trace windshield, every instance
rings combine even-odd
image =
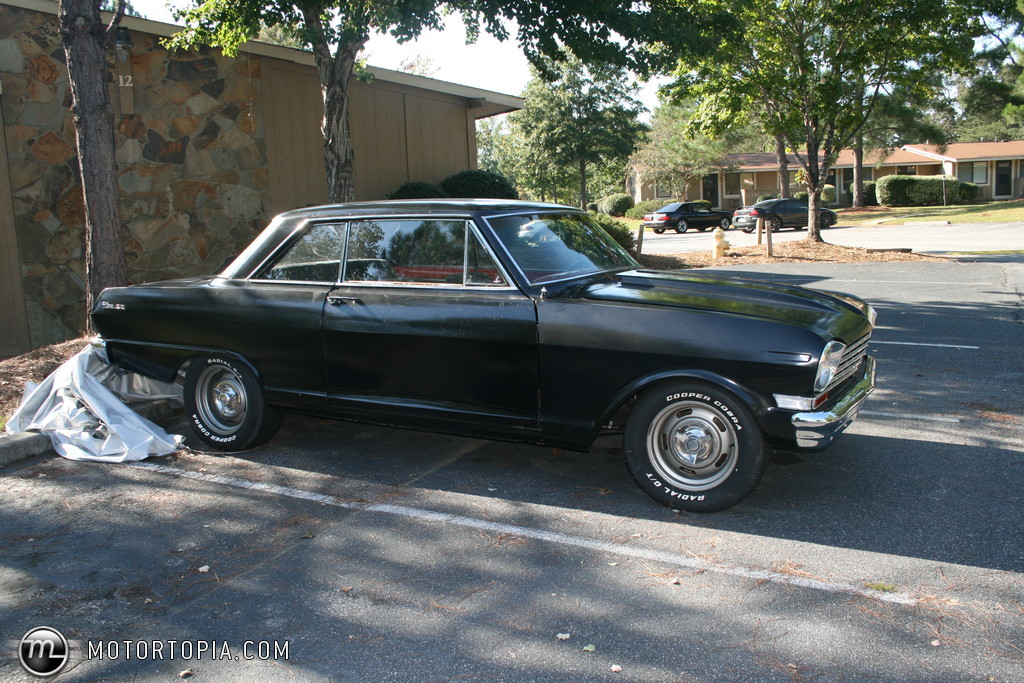
[[[557,214],[533,214],[509,216],[487,219],[505,249],[516,262],[532,285],[570,278],[599,272],[638,267],[637,262],[585,213],[561,213]]]

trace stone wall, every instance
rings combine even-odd
[[[131,31],[130,72],[135,114],[121,115],[115,80],[115,54],[111,49],[111,90],[116,122],[115,145],[129,277],[134,283],[214,273],[225,260],[240,251],[266,222],[269,203],[269,182],[261,100],[260,57],[243,53],[231,59],[214,50],[169,52],[159,45],[159,37]],[[0,75],[17,236],[33,347],[69,338],[84,327],[84,218],[67,73],[55,15],[3,6],[0,12]]]

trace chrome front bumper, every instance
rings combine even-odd
[[[791,419],[794,427],[797,445],[801,448],[814,450],[825,448],[855,419],[861,405],[875,387],[876,367],[874,359],[866,356],[861,377],[857,382],[844,396],[840,398],[830,410],[817,412],[803,412],[794,414]]]

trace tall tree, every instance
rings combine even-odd
[[[118,185],[114,159],[114,116],[108,90],[111,74],[108,63],[109,48],[125,8],[124,0],[119,1],[111,21],[105,24],[102,20],[99,0],[60,0],[58,7],[58,24],[65,52],[72,98],[71,106],[76,134],[78,158],[85,207],[86,253],[86,297],[87,311],[91,310],[96,297],[104,288],[127,285],[127,272],[123,242]]]
[[[624,175],[626,161],[634,150],[645,128],[638,118],[645,109],[636,98],[640,88],[629,78],[624,69],[598,64],[587,66],[577,56],[569,55],[564,60],[546,65],[553,78],[547,81],[536,72],[524,90],[525,108],[509,117],[516,125],[529,132],[526,142],[534,157],[547,155],[555,166],[564,169],[574,169],[578,184],[578,203],[585,209],[589,198],[587,182],[591,166],[600,165],[618,167]]]
[[[692,105],[663,104],[656,109],[652,117],[649,135],[643,145],[632,155],[631,161],[643,182],[653,182],[671,191],[674,197],[683,199],[688,185],[704,176],[724,170],[728,165],[728,155],[736,150],[733,141],[728,134],[713,138],[699,133],[691,133],[689,124],[693,111]]]
[[[208,45],[222,47],[226,54],[234,54],[241,43],[257,34],[261,26],[286,25],[295,29],[312,51],[321,84],[324,112],[322,123],[329,200],[346,201],[354,199],[352,146],[348,120],[349,82],[359,67],[359,56],[373,31],[389,33],[401,40],[412,39],[425,29],[440,28],[444,12],[462,12],[471,40],[483,29],[501,39],[508,38],[507,22],[516,22],[518,42],[530,60],[540,65],[542,55],[556,56],[568,48],[582,59],[636,66],[636,45],[649,9],[647,5],[619,0],[597,0],[585,3],[560,0],[339,0],[193,0],[193,6],[177,15],[188,27],[174,37],[170,44],[181,47]]]
[[[839,151],[852,143],[869,115],[877,94],[892,86],[914,87],[926,67],[962,64],[971,53],[974,38],[983,32],[976,5],[966,0],[824,0],[721,0],[735,22],[731,28],[718,32],[716,45],[700,53],[666,42],[662,48],[680,57],[675,86],[676,95],[702,101],[698,114],[706,131],[717,131],[739,111],[761,110],[766,131],[782,136],[803,169],[809,196],[809,239],[821,241],[819,222],[821,191]],[[675,7],[682,0],[659,0]]]

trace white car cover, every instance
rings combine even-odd
[[[109,365],[104,348],[91,344],[58,368],[39,384],[28,383],[24,397],[19,407],[6,425],[6,432],[40,431],[48,435],[57,453],[69,459],[120,462],[141,460],[151,456],[165,455],[180,450],[183,437],[169,434],[153,422],[137,414],[122,401],[181,399],[181,389],[175,385],[152,380]]]

